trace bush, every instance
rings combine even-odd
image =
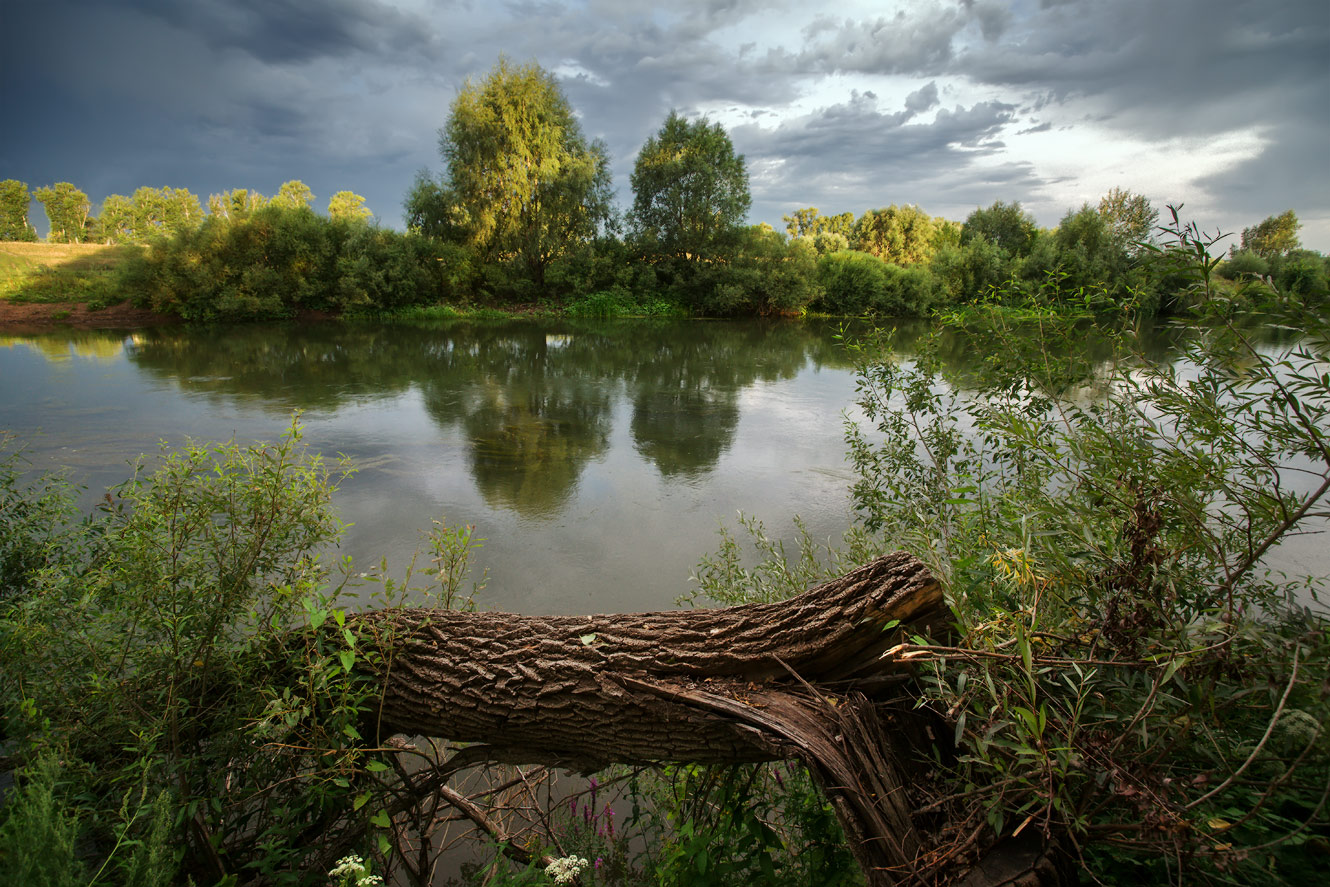
[[[236,220],[210,216],[198,227],[153,243],[145,253],[125,265],[121,283],[135,295],[136,304],[196,321],[232,321],[289,317],[302,309],[359,313],[390,310],[458,298],[470,288],[473,273],[471,253],[464,248],[410,233],[404,235],[350,219],[329,220],[307,209],[269,205]]]

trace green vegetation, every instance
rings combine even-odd
[[[139,248],[132,246],[106,246],[98,244],[77,244],[22,242],[0,242],[0,300],[16,303],[85,303],[94,308],[122,302],[127,296],[122,273],[126,263],[138,254]]]
[[[1313,879],[1330,842],[1329,627],[1318,599],[1325,577],[1284,577],[1266,566],[1279,541],[1326,517],[1330,475],[1330,327],[1297,293],[1272,293],[1273,318],[1303,331],[1300,345],[1259,342],[1231,319],[1192,333],[1183,372],[1157,366],[1125,345],[1117,324],[1076,325],[1054,312],[1020,325],[1004,309],[957,314],[906,362],[892,352],[890,334],[857,345],[864,427],[848,431],[858,522],[839,550],[804,541],[789,554],[747,521],[760,564],[731,536],[699,570],[696,601],[778,600],[887,549],[906,546],[942,577],[956,624],[946,640],[914,639],[921,699],[941,724],[932,759],[918,762],[912,802],[932,824],[940,879],[948,861],[1017,833],[1052,840],[1102,883],[1301,884]],[[333,570],[317,556],[339,532],[327,503],[343,472],[302,451],[297,427],[278,444],[191,444],[145,465],[85,517],[60,477],[28,480],[11,446],[0,464],[0,690],[6,753],[19,778],[0,813],[0,860],[27,884],[322,883],[360,871],[427,883],[436,802],[404,799],[400,772],[363,738],[376,687],[354,677],[356,663],[392,647],[347,630],[348,562]],[[777,765],[611,772],[590,781],[563,779],[564,799],[531,814],[528,848],[583,860],[582,884],[849,885],[860,881],[829,806],[800,769]],[[395,581],[375,570],[380,602],[473,606],[469,559],[481,542],[471,528],[437,525],[426,539],[428,566]],[[1174,219],[1150,266],[1174,278],[1184,300],[1208,305],[1270,284],[1221,278],[1206,236]],[[508,863],[497,846],[486,863],[463,874],[465,884],[545,884],[552,875],[538,866]],[[270,208],[251,215],[258,225],[342,225],[301,210]],[[984,351],[985,371],[957,376],[944,358],[953,346]],[[446,749],[420,747],[420,766],[436,768]],[[548,776],[526,771],[520,789]],[[848,270],[873,258],[840,258]]]
[[[14,179],[8,179],[0,182],[0,242],[7,241],[28,242],[37,240],[35,231],[28,221],[30,198],[27,185]]]
[[[208,196],[206,214],[188,189],[143,187],[129,197],[109,195],[93,216],[86,195],[67,182],[36,190],[52,223],[50,241],[149,245],[142,261],[128,261],[117,287],[138,303],[200,322],[285,318],[300,310],[383,315],[428,308],[434,312],[565,310],[576,316],[630,316],[648,314],[894,316],[1010,312],[1013,317],[1052,314],[1147,317],[1159,314],[1221,314],[1268,307],[1276,292],[1297,293],[1319,308],[1330,294],[1330,257],[1299,248],[1297,216],[1292,209],[1247,228],[1227,261],[1216,260],[1216,283],[1202,299],[1159,262],[1159,211],[1142,195],[1114,187],[1097,202],[1068,210],[1055,228],[1042,230],[1018,202],[996,201],[955,223],[906,204],[827,215],[810,206],[785,215],[786,231],[745,223],[751,203],[746,164],[721,125],[672,113],[642,147],[633,163],[631,208],[622,218],[615,209],[606,147],[587,139],[554,76],[535,64],[515,65],[502,58],[483,80],[466,82],[440,128],[441,174],[420,171],[405,197],[406,234],[378,229],[362,197],[347,190],[332,195],[324,217],[313,213],[314,195],[300,180],[286,182],[272,199],[243,188]],[[25,184],[8,179],[0,190],[0,230],[28,237]],[[35,301],[76,300],[82,284],[17,285],[11,274],[5,295]]]

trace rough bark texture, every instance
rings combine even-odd
[[[891,652],[905,633],[942,625],[948,614],[939,585],[919,560],[897,552],[787,601],[722,609],[573,617],[403,609],[364,614],[358,622],[377,636],[385,657],[379,737],[402,733],[484,744],[474,752],[492,761],[543,763],[591,771],[615,763],[697,762],[732,763],[797,757],[810,768],[833,803],[856,856],[874,886],[910,880],[921,845],[912,823],[897,758],[912,735],[910,725],[881,705],[881,695],[908,680],[909,665]]]

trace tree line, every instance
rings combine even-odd
[[[1159,250],[1151,248],[1160,213],[1144,196],[1115,187],[1096,204],[1069,210],[1054,229],[1041,228],[1019,202],[998,201],[956,223],[907,204],[827,215],[810,205],[785,216],[785,231],[747,223],[751,200],[746,164],[721,125],[671,113],[638,153],[631,176],[632,201],[625,212],[616,206],[606,146],[587,138],[554,76],[534,63],[519,66],[502,58],[485,78],[462,87],[439,134],[440,172],[420,171],[404,199],[407,233],[347,226],[370,218],[362,198],[345,190],[332,197],[326,218],[312,214],[310,189],[296,180],[270,199],[243,189],[209,197],[207,214],[187,189],[141,188],[130,197],[111,195],[93,217],[87,196],[67,182],[35,191],[51,220],[50,239],[153,244],[125,278],[140,303],[198,320],[287,315],[299,309],[374,311],[462,301],[497,305],[550,302],[583,314],[650,313],[662,310],[715,315],[747,314],[922,315],[986,301],[1022,309],[1168,313],[1193,309],[1183,281],[1154,266]],[[1291,210],[1247,228],[1217,273],[1230,281],[1265,280],[1271,287],[1244,287],[1249,298],[1276,289],[1322,299],[1330,290],[1330,258],[1300,247],[1297,216]],[[27,186],[9,179],[0,188],[0,237],[34,237],[26,221]],[[201,265],[224,274],[200,278]],[[284,248],[265,248],[275,236]]]
[[[199,197],[185,188],[140,186],[132,195],[111,194],[105,198],[98,213],[93,213],[89,196],[69,181],[29,190],[27,184],[12,178],[0,182],[0,241],[37,242],[38,236],[27,215],[33,198],[42,205],[49,221],[48,243],[146,244],[155,237],[173,237],[200,225],[206,216]],[[311,207],[315,197],[307,185],[297,179],[284,183],[274,197],[240,188],[207,197],[207,216],[239,221],[256,210],[269,206],[293,209]],[[373,216],[361,196],[345,189],[333,195],[326,210],[330,218],[368,220]]]

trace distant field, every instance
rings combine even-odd
[[[109,304],[120,301],[115,290],[115,270],[130,256],[141,248],[136,246],[111,246],[99,244],[57,244],[17,242],[0,242],[0,299],[13,302],[74,303],[86,302]]]

